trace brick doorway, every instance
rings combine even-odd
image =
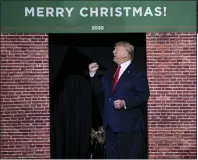
[[[151,94],[148,104],[148,120],[149,158],[154,159],[196,159],[197,152],[196,131],[196,116],[197,112],[196,95],[196,33],[146,33],[147,73]],[[50,158],[50,132],[49,78],[49,58],[48,43],[49,39],[47,34],[1,34],[1,52],[0,56],[1,60],[0,80],[1,98],[1,104],[0,115],[1,121],[0,125],[1,131],[1,136],[0,140],[1,144],[0,152],[1,158]]]

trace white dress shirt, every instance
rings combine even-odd
[[[119,79],[128,66],[130,65],[131,61],[129,60],[125,62],[120,65],[121,66],[118,79],[119,81]]]

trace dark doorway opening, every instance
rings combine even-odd
[[[50,130],[51,136],[51,158],[90,158],[89,146],[90,140],[91,127],[96,127],[102,125],[102,119],[94,96],[92,92],[88,71],[88,64],[94,61],[96,61],[100,66],[99,72],[102,78],[105,71],[113,64],[112,59],[112,53],[115,43],[119,41],[129,41],[135,46],[135,57],[134,62],[139,71],[146,72],[146,33],[125,33],[123,34],[115,33],[113,34],[49,34],[49,52],[50,74],[50,118],[51,126]],[[145,133],[145,158],[147,158],[147,133]],[[145,120],[147,120],[147,112],[145,108]],[[102,99],[101,104],[102,106]]]

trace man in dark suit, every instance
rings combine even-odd
[[[135,69],[133,62],[134,54],[134,46],[128,42],[119,42],[115,44],[115,48],[113,52],[114,56],[113,61],[118,65],[117,69],[109,69],[105,74],[101,81],[97,75],[97,71],[99,67],[97,63],[93,63],[89,64],[90,77],[92,77],[93,87],[97,95],[104,91],[105,102],[103,112],[103,126],[105,130],[106,144],[105,148],[105,152],[106,158],[111,159],[132,159],[143,158],[143,150],[142,133],[145,129],[145,125],[146,126],[143,114],[144,107],[145,107],[149,97],[149,91],[148,82],[145,73],[139,72]]]

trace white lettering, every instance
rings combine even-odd
[[[44,8],[45,7],[37,7],[37,17],[44,17],[44,10],[43,12]]]
[[[111,7],[110,8],[110,17],[113,17],[114,15],[114,10],[113,9],[115,8]]]
[[[88,8],[84,7],[80,9],[80,15],[84,17],[87,17],[89,15],[87,13],[83,13],[84,10],[88,10]]]
[[[90,17],[93,17],[93,14],[95,14],[95,17],[98,17],[98,7],[95,8],[95,11],[91,6],[90,11]]]
[[[116,7],[115,10],[115,16],[117,17],[121,17],[122,15],[122,10],[121,12],[122,8],[120,7]]]
[[[54,9],[51,7],[47,7],[46,10],[46,16],[49,17],[49,16],[54,17],[53,12],[54,14]]]
[[[131,10],[131,7],[125,7],[122,9],[126,10],[126,15],[128,18],[129,14],[129,10]]]
[[[30,10],[28,7],[25,7],[25,17],[27,17],[29,13],[30,14],[31,14],[33,18],[35,15],[34,10],[34,6],[33,8],[32,6]]]
[[[161,7],[156,7],[155,10],[156,14],[155,12],[155,16],[161,16],[162,14]]]
[[[68,13],[68,17],[71,17],[71,12],[72,12],[74,8],[72,7],[73,8],[68,9],[70,8],[65,8],[66,12]]]
[[[108,17],[108,8],[102,7],[100,9],[100,15],[101,17],[105,16]]]
[[[57,7],[56,10],[56,17],[60,17],[58,16],[63,17],[64,17],[64,13],[63,15],[64,11],[64,9],[59,7]]]
[[[150,7],[147,7],[146,12],[145,10],[144,16],[151,15],[149,16],[153,16],[153,14]]]
[[[134,7],[133,8],[133,16],[136,16],[134,15],[139,14],[139,16],[142,16],[142,7],[139,7],[138,9]]]
[[[81,9],[80,7],[80,16],[85,17],[119,17],[123,16],[128,17],[132,15],[133,16],[161,16],[163,15],[163,11],[161,7],[156,7],[152,9],[151,7],[89,7],[91,8],[86,7],[82,7]],[[64,7],[66,8],[58,7],[25,7],[25,17],[31,16],[34,17],[72,17],[72,12],[74,11],[74,7]],[[164,11],[165,13],[167,12],[165,11]]]

